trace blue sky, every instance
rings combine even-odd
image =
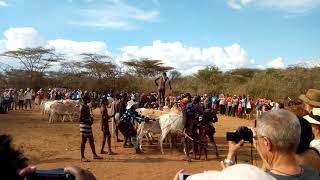
[[[126,59],[145,57],[163,59],[165,63],[187,73],[191,73],[208,65],[216,65],[222,69],[230,69],[240,67],[276,67],[280,68],[303,61],[312,61],[318,64],[320,57],[320,0],[277,0],[204,0],[200,1],[188,0],[89,0],[0,0],[0,52],[17,48],[40,46],[50,47],[69,55],[71,59],[84,51],[106,54],[116,57],[118,63]]]

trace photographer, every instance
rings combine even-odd
[[[279,180],[315,180],[320,178],[318,172],[311,168],[303,165],[300,165],[296,159],[296,152],[300,141],[301,129],[298,118],[292,113],[283,109],[266,112],[257,120],[256,129],[253,129],[253,141],[263,161],[267,163],[270,168],[266,172],[275,178]],[[221,162],[222,167],[227,169],[235,164],[235,158],[237,153],[244,143],[246,141],[242,140],[236,143],[229,141],[229,149],[227,157],[223,162]],[[202,173],[205,177],[209,177],[210,174],[206,173]]]
[[[36,167],[30,166],[28,166],[27,160],[24,156],[20,151],[13,148],[12,145],[12,138],[8,135],[0,135],[0,179],[17,180],[21,180],[27,178],[31,175],[36,172]],[[94,175],[89,171],[82,169],[78,167],[73,166],[71,167],[67,167],[63,169],[66,174],[70,174],[74,176],[76,180],[94,180],[96,179]]]
[[[296,152],[299,142],[300,138],[301,130],[300,124],[298,118],[292,113],[286,110],[276,110],[264,113],[257,121],[257,126],[253,133],[253,137],[254,143],[262,159],[267,163],[270,168],[266,171],[278,180],[305,179],[311,180],[320,178],[318,172],[311,168],[306,166],[300,166],[296,159]],[[221,163],[223,167],[227,167],[231,166],[235,164],[234,160],[237,152],[241,147],[244,142],[243,140],[237,143],[229,142],[229,150],[227,158]]]

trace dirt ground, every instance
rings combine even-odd
[[[150,145],[144,144],[145,154],[139,155],[135,155],[132,148],[123,148],[121,143],[116,143],[112,138],[112,150],[118,154],[113,156],[103,155],[104,160],[93,160],[90,162],[80,162],[80,144],[79,123],[73,122],[48,124],[48,118],[42,115],[40,110],[27,110],[25,111],[12,111],[7,114],[0,114],[0,134],[9,134],[13,136],[15,146],[21,149],[29,159],[29,163],[37,166],[38,169],[48,169],[59,168],[71,165],[75,165],[88,169],[94,173],[98,179],[112,180],[125,179],[137,180],[148,179],[172,179],[176,172],[182,168],[194,173],[206,170],[221,170],[220,161],[225,158],[228,148],[225,138],[226,131],[233,131],[241,125],[252,126],[254,120],[247,120],[223,116],[219,116],[219,122],[215,124],[216,130],[215,139],[217,143],[220,156],[220,158],[216,158],[213,149],[209,147],[209,158],[206,162],[204,159],[200,160],[194,160],[190,163],[183,160],[185,157],[182,152],[182,148],[175,148],[171,151],[167,146],[165,149],[165,154],[161,155],[158,144]],[[95,121],[93,128],[96,151],[100,152],[102,137],[99,121],[101,117],[97,108],[94,112]],[[250,161],[250,147],[248,142],[242,149],[238,156],[239,161],[246,162]],[[86,158],[92,159],[92,154],[88,143],[86,149]],[[254,157],[257,159],[257,154],[254,150]],[[258,164],[256,159],[253,164]]]

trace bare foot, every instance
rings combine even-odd
[[[100,154],[107,154],[107,152],[102,150],[101,150]]]
[[[103,157],[96,155],[94,155],[93,159],[103,159]]]
[[[111,151],[109,151],[108,155],[115,155],[118,154]]]
[[[90,160],[85,158],[86,157],[84,157],[79,160],[82,162],[90,162]]]

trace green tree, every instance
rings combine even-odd
[[[56,54],[53,49],[48,49],[40,47],[36,48],[28,48],[9,51],[6,52],[0,55],[10,58],[16,59],[22,66],[21,70],[25,72],[26,74],[27,75],[23,78],[29,78],[30,80],[28,85],[34,88],[35,88],[39,85],[36,84],[41,84],[42,77],[44,76],[44,71],[46,70],[54,64],[60,62],[62,59],[62,57]],[[42,76],[39,78],[35,76],[37,76]]]
[[[164,63],[160,60],[152,60],[147,58],[143,58],[139,60],[135,60],[125,61],[124,64],[128,66],[130,70],[131,70],[136,74],[140,76],[149,77],[154,77],[158,75],[158,74],[162,72],[166,72],[173,69],[175,69],[169,66],[164,66]]]

